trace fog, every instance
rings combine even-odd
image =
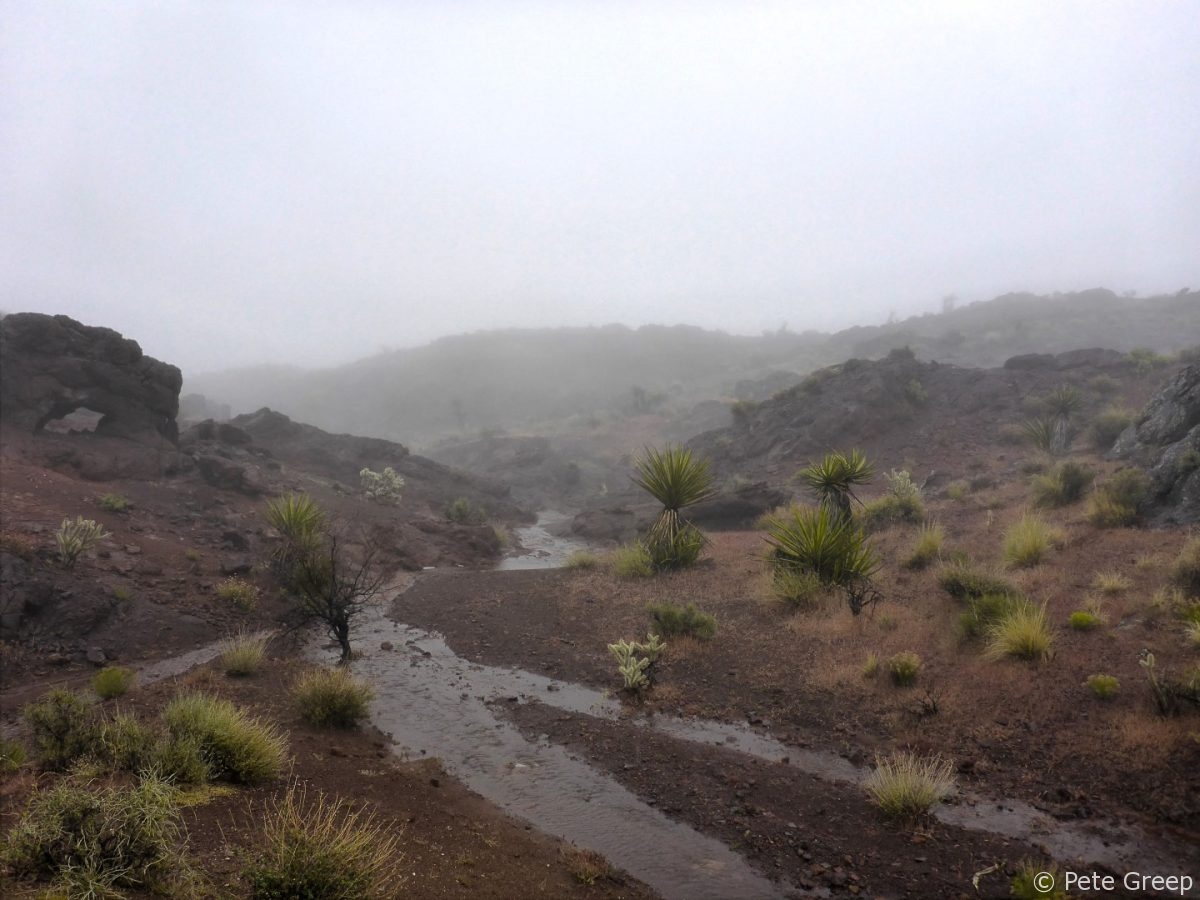
[[[935,309],[951,292],[966,302],[1013,290],[1070,291],[1096,286],[1153,293],[1200,285],[1200,17],[1194,3],[368,3],[50,3],[9,1],[0,17],[0,309],[60,313],[116,328],[189,373],[266,361],[327,365],[461,331],[510,326],[687,323],[745,334],[778,327],[832,329]]]

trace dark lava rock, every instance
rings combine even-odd
[[[742,485],[731,491],[723,491],[709,500],[689,508],[685,516],[696,525],[717,530],[736,530],[749,528],[759,516],[789,502],[791,498],[786,492],[770,487],[766,482],[761,481]]]
[[[215,455],[198,455],[195,460],[201,475],[208,484],[219,489],[230,490],[253,496],[264,493],[267,489],[260,469],[253,464],[237,462]]]

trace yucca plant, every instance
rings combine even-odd
[[[853,487],[869,483],[874,474],[874,469],[862,451],[855,449],[848,453],[834,452],[826,455],[820,462],[811,464],[800,471],[796,476],[802,483],[815,493],[822,507],[830,509],[838,519],[847,520],[851,517],[851,502],[858,499],[853,492]]]
[[[843,519],[826,507],[813,508],[795,507],[787,515],[769,520],[767,541],[770,546],[769,559],[775,567],[814,574],[824,585],[843,585],[868,579],[878,570],[880,561],[873,547],[867,543],[863,532],[848,518]]]
[[[1083,396],[1079,390],[1068,384],[1063,384],[1048,393],[1043,399],[1043,406],[1049,412],[1061,418],[1066,419],[1083,408]]]
[[[325,523],[325,515],[316,501],[306,494],[289,493],[267,502],[267,522],[287,540],[300,544],[313,540],[319,533]]]
[[[1027,440],[1038,450],[1050,457],[1056,457],[1065,452],[1069,443],[1069,437],[1067,420],[1060,418],[1049,418],[1039,417],[1026,420],[1021,423],[1021,431]]]
[[[663,505],[663,509],[647,534],[645,544],[656,569],[677,568],[691,564],[698,557],[704,542],[703,536],[696,527],[681,517],[681,510],[711,497],[716,492],[709,462],[694,456],[691,450],[668,445],[663,452],[647,447],[644,455],[635,461],[634,482]]]

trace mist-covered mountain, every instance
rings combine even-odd
[[[758,394],[789,386],[814,369],[850,358],[880,358],[896,347],[910,346],[918,358],[971,366],[994,366],[1019,353],[1052,353],[1092,346],[1128,351],[1140,347],[1171,353],[1200,342],[1200,291],[1184,290],[1172,295],[1144,298],[1122,297],[1103,289],[1052,296],[1013,294],[956,308],[948,301],[943,312],[829,334],[781,330],[756,336],[738,336],[686,326],[555,328],[479,332],[444,338],[422,347],[385,352],[345,366],[321,370],[268,366],[186,377],[185,392],[201,393],[211,402],[228,404],[234,414],[269,406],[326,429],[426,444],[445,437],[496,429],[519,429],[575,422],[606,415],[689,410],[697,403],[716,398],[765,399]]]

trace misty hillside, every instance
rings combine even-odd
[[[831,335],[783,330],[749,338],[686,326],[570,328],[492,331],[444,338],[423,347],[386,352],[343,367],[315,371],[288,367],[264,367],[188,377],[184,390],[230,406],[235,415],[267,405],[327,429],[427,444],[444,437],[501,428],[527,428],[611,413],[685,412],[702,400],[733,397],[760,400],[817,368],[852,358],[879,358],[895,347],[910,346],[919,358],[970,366],[995,366],[1018,353],[1049,353],[1096,346],[1128,351],[1141,346],[1172,353],[1200,340],[1200,293],[1192,291],[1144,299],[1120,297],[1110,291],[1099,289],[1053,297],[1017,294],[877,326],[852,328]]]

